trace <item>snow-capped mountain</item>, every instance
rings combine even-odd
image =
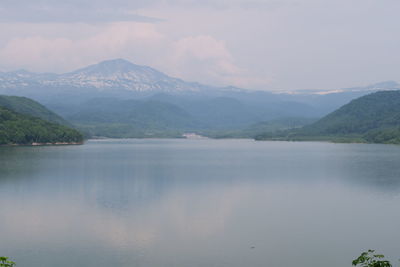
[[[186,93],[199,95],[250,98],[260,101],[286,101],[308,103],[313,102],[317,99],[344,99],[341,104],[350,99],[381,90],[400,90],[400,85],[396,82],[384,82],[364,87],[328,90],[301,90],[276,93],[271,92],[246,90],[234,87],[214,87],[192,82],[187,82],[180,79],[171,77],[150,67],[137,65],[123,59],[114,59],[105,61],[71,72],[62,74],[46,73],[34,73],[23,70],[8,72],[0,72],[0,94],[17,95],[30,97],[40,101],[50,102],[51,98],[57,96],[60,100],[68,97],[76,99],[108,96],[130,98],[138,96],[149,96],[157,93],[178,94]]]
[[[329,91],[311,90],[280,93],[247,90],[234,87],[226,87],[222,88],[187,82],[169,76],[149,67],[137,65],[122,59],[116,59],[101,62],[69,73],[60,74],[46,73],[34,73],[22,70],[11,72],[0,72],[0,94],[22,96],[31,98],[45,105],[52,110],[63,116],[70,116],[76,113],[76,110],[84,108],[86,104],[96,102],[102,99],[133,100],[146,100],[176,105],[185,110],[189,110],[200,118],[211,120],[221,118],[221,125],[231,120],[238,122],[261,120],[271,119],[279,117],[321,117],[354,99],[375,91],[384,90],[400,90],[400,85],[395,82],[385,82],[364,87],[340,89]]]
[[[101,91],[109,89],[114,89],[141,92],[151,91],[168,92],[198,91],[205,87],[196,83],[191,83],[175,78],[170,77],[150,67],[137,65],[123,59],[116,59],[101,62],[69,73],[61,74],[38,74],[22,70],[13,72],[0,73],[0,88],[5,88],[10,89],[14,88],[43,86],[48,87],[56,87],[91,88],[95,88]]]

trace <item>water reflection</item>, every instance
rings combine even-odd
[[[378,248],[390,256],[395,254],[400,248],[397,242],[400,236],[397,230],[400,220],[398,209],[400,202],[399,194],[400,148],[396,146],[348,145],[317,143],[254,142],[247,140],[121,140],[93,141],[84,146],[31,148],[27,147],[0,148],[0,236],[0,252],[15,258],[21,266],[183,266],[316,266],[315,262],[324,261],[328,267],[349,265],[352,258],[365,248]]]

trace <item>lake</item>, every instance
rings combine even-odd
[[[258,142],[250,140],[137,140],[133,139],[117,140],[90,140],[83,146],[15,147],[0,147],[0,254],[8,256],[17,262],[18,267],[68,267],[72,266],[101,267],[119,266],[124,267],[266,267],[328,267],[351,266],[351,261],[364,250],[374,249],[386,255],[395,265],[400,257],[400,146],[306,142]]]

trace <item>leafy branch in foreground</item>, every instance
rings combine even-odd
[[[374,254],[375,250],[368,250],[367,252],[363,252],[357,259],[353,260],[352,264],[353,266],[370,267],[392,267],[392,265],[389,261],[385,260],[383,260],[384,256],[385,255],[378,254]]]
[[[0,257],[0,267],[13,267],[17,264],[14,263],[16,262],[10,261],[8,257]]]

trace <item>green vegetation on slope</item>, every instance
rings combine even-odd
[[[400,91],[383,91],[364,96],[354,100],[316,122],[297,130],[285,131],[273,134],[267,133],[257,136],[257,140],[319,140],[341,142],[356,142],[385,143],[400,144]]]
[[[15,262],[11,261],[8,257],[1,256],[3,257],[0,257],[0,267],[14,267],[16,265]]]
[[[75,124],[78,128],[92,136],[99,136],[121,138],[170,137],[179,137],[188,129],[195,127],[196,124],[191,116],[184,110],[172,104],[155,101],[122,100],[111,98],[99,98],[87,102],[83,108],[73,115],[67,118]]]
[[[359,257],[352,261],[352,265],[354,266],[369,267],[392,267],[392,265],[389,261],[384,259],[385,257],[384,255],[375,253],[375,251],[373,250],[368,250],[367,252],[363,252]]]
[[[83,135],[76,130],[65,126],[50,122],[34,117],[17,113],[6,108],[0,107],[0,145],[17,144],[47,143],[79,143],[83,141]]]
[[[58,115],[53,112],[49,110],[44,106],[33,100],[25,97],[11,96],[0,95],[0,106],[6,108],[15,112],[31,116],[40,118],[47,121],[64,125],[70,125],[68,122]]]
[[[180,97],[165,95],[158,95],[151,98],[136,100],[131,99],[125,100],[113,98],[99,98],[88,101],[79,107],[74,114],[66,118],[73,123],[81,130],[93,136],[98,136],[118,138],[134,137],[138,138],[153,137],[168,137],[172,138],[181,137],[184,132],[193,132],[213,138],[251,138],[266,131],[272,131],[283,129],[294,128],[308,124],[316,120],[304,118],[288,118],[272,119],[267,122],[255,123],[266,117],[254,111],[249,111],[247,107],[238,100],[220,97],[214,98],[202,98],[195,100],[189,97]]]
[[[371,130],[380,129],[386,129],[400,126],[400,91],[384,91],[371,94],[354,100],[347,104],[313,124],[303,129],[306,133],[309,133],[343,135],[354,134],[364,134]]]
[[[294,129],[313,123],[317,119],[307,118],[287,117],[289,118],[283,118],[257,123],[249,126],[242,129],[234,130],[208,130],[196,131],[200,134],[207,137],[220,139],[227,138],[254,138],[259,135],[268,133],[272,134],[277,132],[286,130],[290,129]]]

